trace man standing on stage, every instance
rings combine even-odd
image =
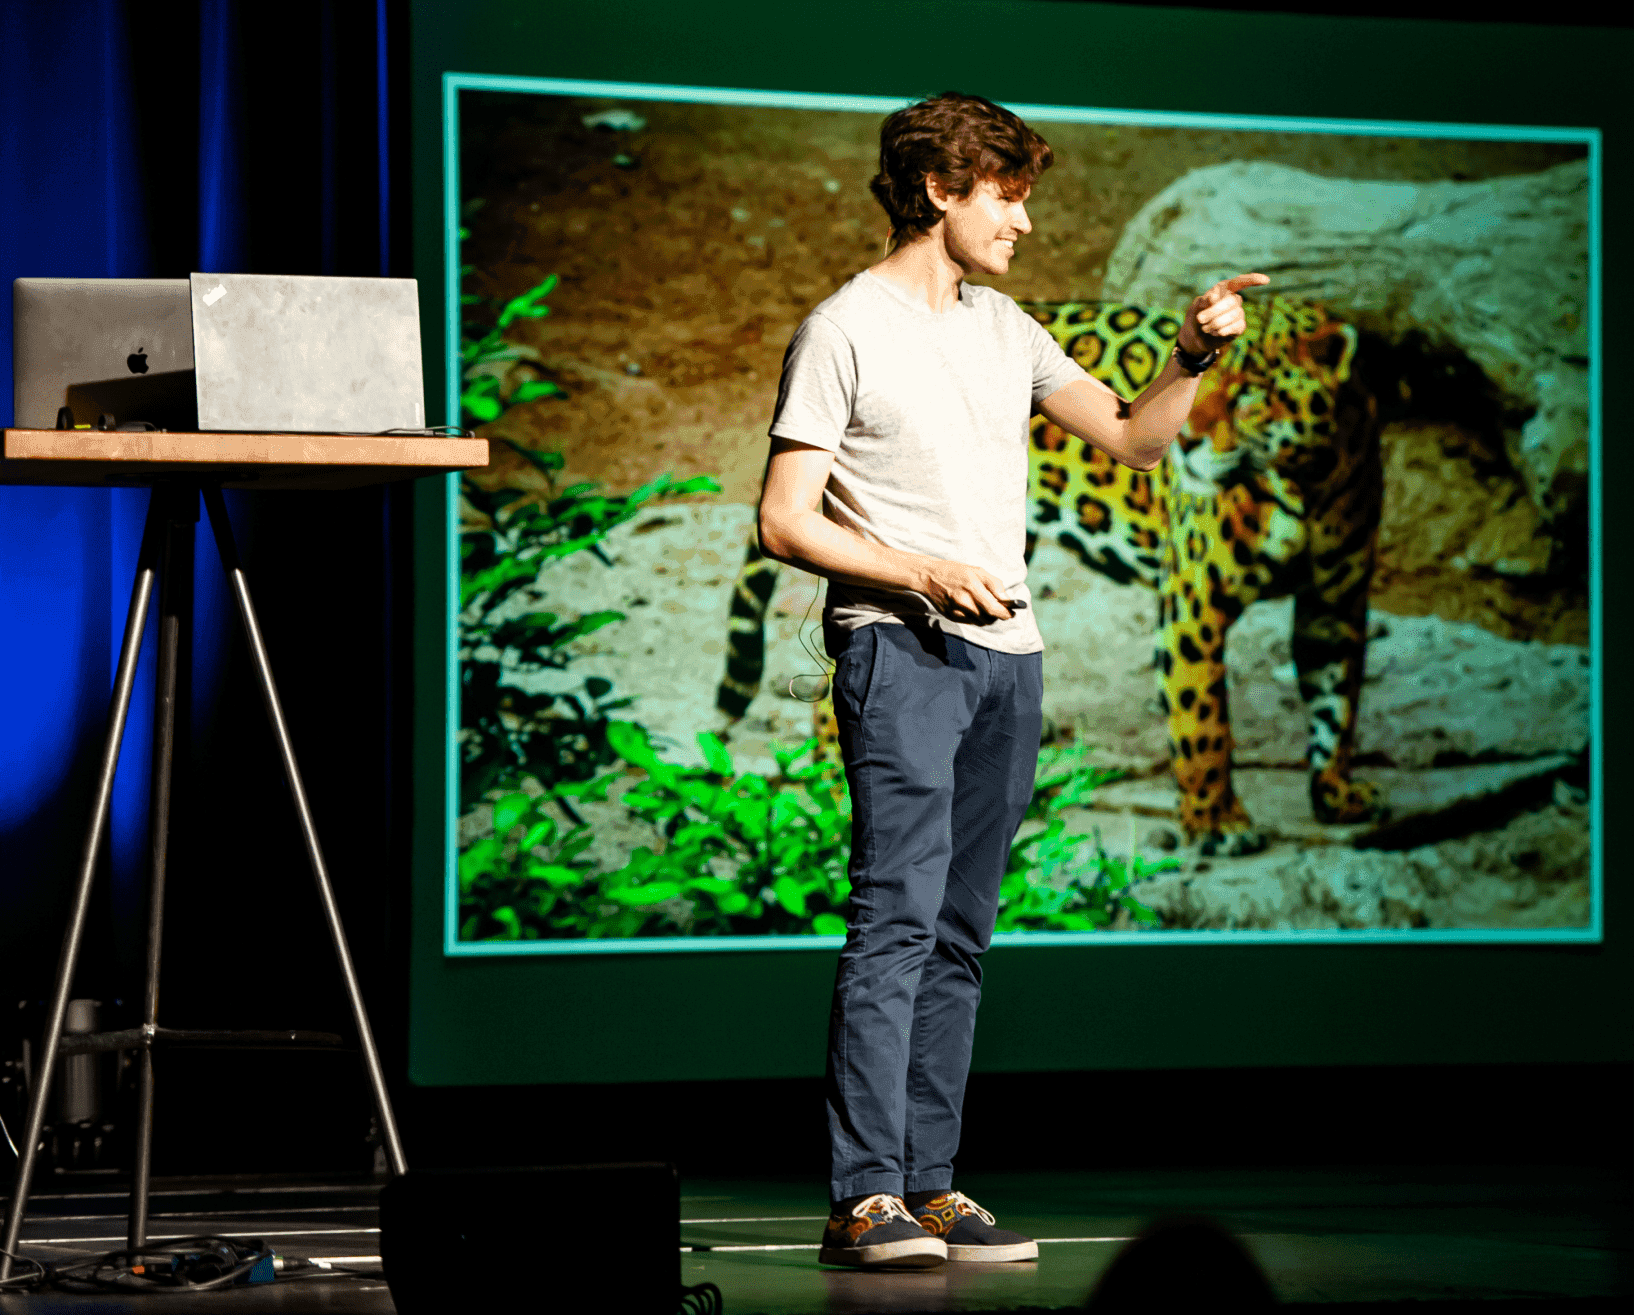
[[[1171,361],[1132,404],[1090,377],[1010,298],[965,278],[1007,272],[1016,241],[1031,230],[1024,201],[1053,156],[1047,143],[1013,114],[979,97],[947,93],[897,111],[882,125],[880,171],[871,188],[890,219],[890,253],[818,306],[797,330],[785,359],[759,516],[760,547],[768,556],[829,579],[823,634],[834,668],[833,700],[853,810],[851,917],[833,994],[827,1076],[832,1211],[819,1261],[869,1267],[1036,1259],[1037,1247],[951,1187],[980,987],[980,956],[990,943],[1008,852],[1032,795],[1041,728],[1042,640],[1029,603],[1024,556],[1029,418],[1034,410],[1131,467],[1154,469],[1190,412],[1198,377],[1245,326],[1239,289],[1270,280],[1256,273],[1221,282],[1191,303]]]

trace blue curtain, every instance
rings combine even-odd
[[[0,487],[0,854],[0,924],[24,930],[57,907],[81,837],[87,786],[106,712],[135,554],[130,525],[139,526],[146,499],[140,491]],[[147,252],[122,4],[115,0],[55,0],[53,4],[0,5],[0,275],[5,287],[20,276],[113,277],[146,274]],[[130,851],[140,851],[146,798],[145,772],[129,769],[120,775],[115,823],[116,904],[129,904],[141,872]],[[151,717],[151,684],[148,679],[127,736],[127,758],[134,767],[146,758]],[[0,311],[0,361],[11,362],[10,306]],[[0,392],[4,423],[12,422],[10,388]]]
[[[0,855],[0,955],[32,960],[55,952],[55,932],[39,936],[61,907],[82,839],[148,498],[144,490],[0,488]],[[129,277],[150,273],[124,5],[120,0],[56,0],[49,4],[0,5],[0,126],[0,277]],[[199,269],[236,272],[246,266],[239,152],[241,111],[235,6],[231,0],[203,0],[199,7]],[[127,959],[140,943],[146,854],[154,625],[151,618],[114,790],[110,830],[116,946]],[[196,542],[192,669],[192,722],[196,738],[209,727],[233,617],[207,525],[202,522]],[[9,368],[12,324],[8,306],[0,310],[0,360]],[[2,420],[12,423],[12,395],[6,388]],[[228,497],[237,521],[244,509]]]
[[[125,17],[143,12],[128,0],[68,0],[23,4],[0,4],[0,278],[176,276],[184,261],[205,272],[252,272],[259,268],[352,273],[392,272],[388,76],[391,0],[347,7],[327,0],[276,14],[228,0],[192,0],[157,42],[152,28],[127,33]],[[57,949],[55,929],[82,837],[147,502],[145,490],[0,488],[0,976],[14,969],[32,982]],[[110,833],[116,944],[125,958],[139,945],[145,873],[153,659],[143,656],[115,788]],[[206,523],[195,542],[190,708],[195,751],[211,730],[235,618]],[[132,35],[145,63],[143,77],[191,80],[189,26],[197,21],[198,121],[172,98],[154,112],[151,83],[141,83],[143,111],[164,115],[140,125],[132,78]],[[244,199],[252,150],[265,171],[269,150],[298,175],[275,220],[255,226]],[[164,154],[147,161],[163,194],[143,197],[143,140],[156,152],[197,152],[197,197],[188,171],[164,170]],[[373,55],[374,160],[360,160],[352,124],[368,124],[355,93]],[[143,215],[185,214],[197,205],[197,250],[176,239],[192,225],[145,233]],[[228,506],[243,545],[253,537],[252,502],[229,493]],[[10,371],[12,326],[9,306],[0,306],[0,370]],[[0,424],[12,422],[11,389],[0,382]],[[378,192],[366,200],[356,183],[372,177]],[[299,126],[293,136],[282,129],[286,109]]]
[[[242,81],[234,0],[200,0],[199,205],[199,268],[200,272],[246,272],[246,260],[239,153]]]

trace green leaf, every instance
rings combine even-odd
[[[495,803],[493,816],[495,836],[504,838],[532,808],[534,802],[527,794],[519,791],[507,795]]]
[[[625,904],[637,906],[645,906],[661,902],[675,897],[681,891],[678,883],[671,881],[664,881],[642,886],[625,887],[607,892],[611,898]]]
[[[473,883],[481,876],[492,873],[500,856],[501,844],[498,837],[488,837],[477,842],[460,855],[458,871],[462,892],[468,892]]]
[[[635,766],[650,770],[660,765],[643,728],[634,723],[614,720],[608,723],[607,736],[609,745],[621,758]]]
[[[562,643],[569,639],[583,637],[616,622],[626,619],[626,614],[611,609],[583,614],[580,618],[564,627],[563,636],[555,642]]]
[[[551,818],[542,818],[531,826],[519,844],[519,851],[526,853],[541,844],[554,839],[557,829],[556,823]]]
[[[772,885],[772,892],[786,911],[797,917],[804,917],[807,913],[805,894],[799,882],[786,875],[778,878]]]
[[[468,389],[461,392],[461,403],[463,408],[478,421],[485,423],[497,419],[502,412],[501,406],[496,398],[486,395],[483,389]]]
[[[750,900],[748,895],[740,891],[734,891],[723,894],[718,900],[717,904],[721,912],[730,916],[739,914],[748,908]]]
[[[507,327],[517,318],[539,318],[549,314],[549,307],[543,304],[543,299],[555,289],[559,281],[557,275],[551,274],[540,284],[508,302],[498,318],[498,326],[501,330]]]
[[[679,483],[669,485],[665,491],[667,496],[685,496],[697,493],[717,493],[722,491],[722,487],[718,481],[711,476],[699,475]]]
[[[815,916],[813,920],[813,931],[819,935],[844,935],[847,929],[846,920],[832,913],[822,913]]]
[[[554,888],[572,887],[579,884],[585,875],[582,871],[558,864],[531,863],[527,866],[526,875],[531,879],[545,882]]]
[[[505,930],[495,939],[504,939],[515,940],[520,939],[522,935],[520,920],[514,908],[507,906],[492,911],[490,917],[501,925]]]
[[[698,734],[696,738],[704,756],[708,769],[716,775],[730,777],[734,775],[734,765],[730,754],[720,739],[712,733],[706,731]]]
[[[611,784],[619,779],[624,774],[620,771],[615,770],[603,773],[589,780],[560,782],[552,786],[550,792],[554,797],[586,799],[596,801],[604,801]]]
[[[515,405],[525,403],[541,398],[561,395],[563,390],[550,381],[530,380],[521,384],[511,395],[510,404]]]
[[[565,456],[559,452],[541,452],[510,440],[504,440],[511,449],[537,467],[550,474],[562,469],[565,463]]]
[[[672,839],[672,845],[695,845],[707,839],[725,839],[726,833],[720,825],[713,823],[700,823],[681,828]]]

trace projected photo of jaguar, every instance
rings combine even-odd
[[[1163,366],[1191,295],[1229,272],[1264,269],[1273,283],[1247,297],[1248,330],[1204,378],[1182,437],[1155,471],[1133,470],[1036,415],[1029,430],[1028,582],[1045,642],[1045,731],[1033,804],[1012,850],[998,926],[1001,937],[1143,935],[1583,937],[1597,927],[1590,629],[1595,601],[1591,194],[1595,146],[1559,132],[1466,138],[1360,126],[1113,124],[1055,109],[1036,121],[1057,161],[1027,201],[1033,225],[999,287],[1095,377],[1132,400]],[[460,383],[464,422],[490,439],[494,463],[463,481],[460,507],[457,939],[470,945],[711,939],[724,946],[843,932],[850,815],[827,694],[820,581],[761,555],[753,526],[783,348],[809,309],[883,254],[884,220],[868,191],[882,110],[668,99],[464,91],[459,102]]]

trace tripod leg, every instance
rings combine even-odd
[[[400,1175],[406,1172],[406,1161],[392,1111],[381,1065],[287,727],[242,566],[238,558],[220,489],[205,488],[205,502],[218,550],[233,593],[293,801],[328,928],[349,999],[383,1135],[384,1146],[392,1173]]]
[[[157,1027],[157,1019],[176,715],[176,702],[182,619],[180,610],[189,593],[179,575],[191,564],[191,544],[178,552],[177,536],[190,533],[197,520],[199,492],[195,487],[155,491],[154,498],[162,501],[159,633],[150,811],[150,900],[143,1023],[149,1028]],[[151,1165],[154,1087],[153,1054],[151,1044],[139,1049],[135,1150],[127,1245],[132,1252],[146,1248]]]
[[[11,1275],[11,1255],[16,1250],[25,1210],[78,955],[86,921],[97,858],[108,821],[111,795],[156,571],[160,496],[155,492],[150,501],[117,670],[92,811],[41,1048],[36,1080],[31,1091],[25,1132],[0,1246],[0,1280]]]

